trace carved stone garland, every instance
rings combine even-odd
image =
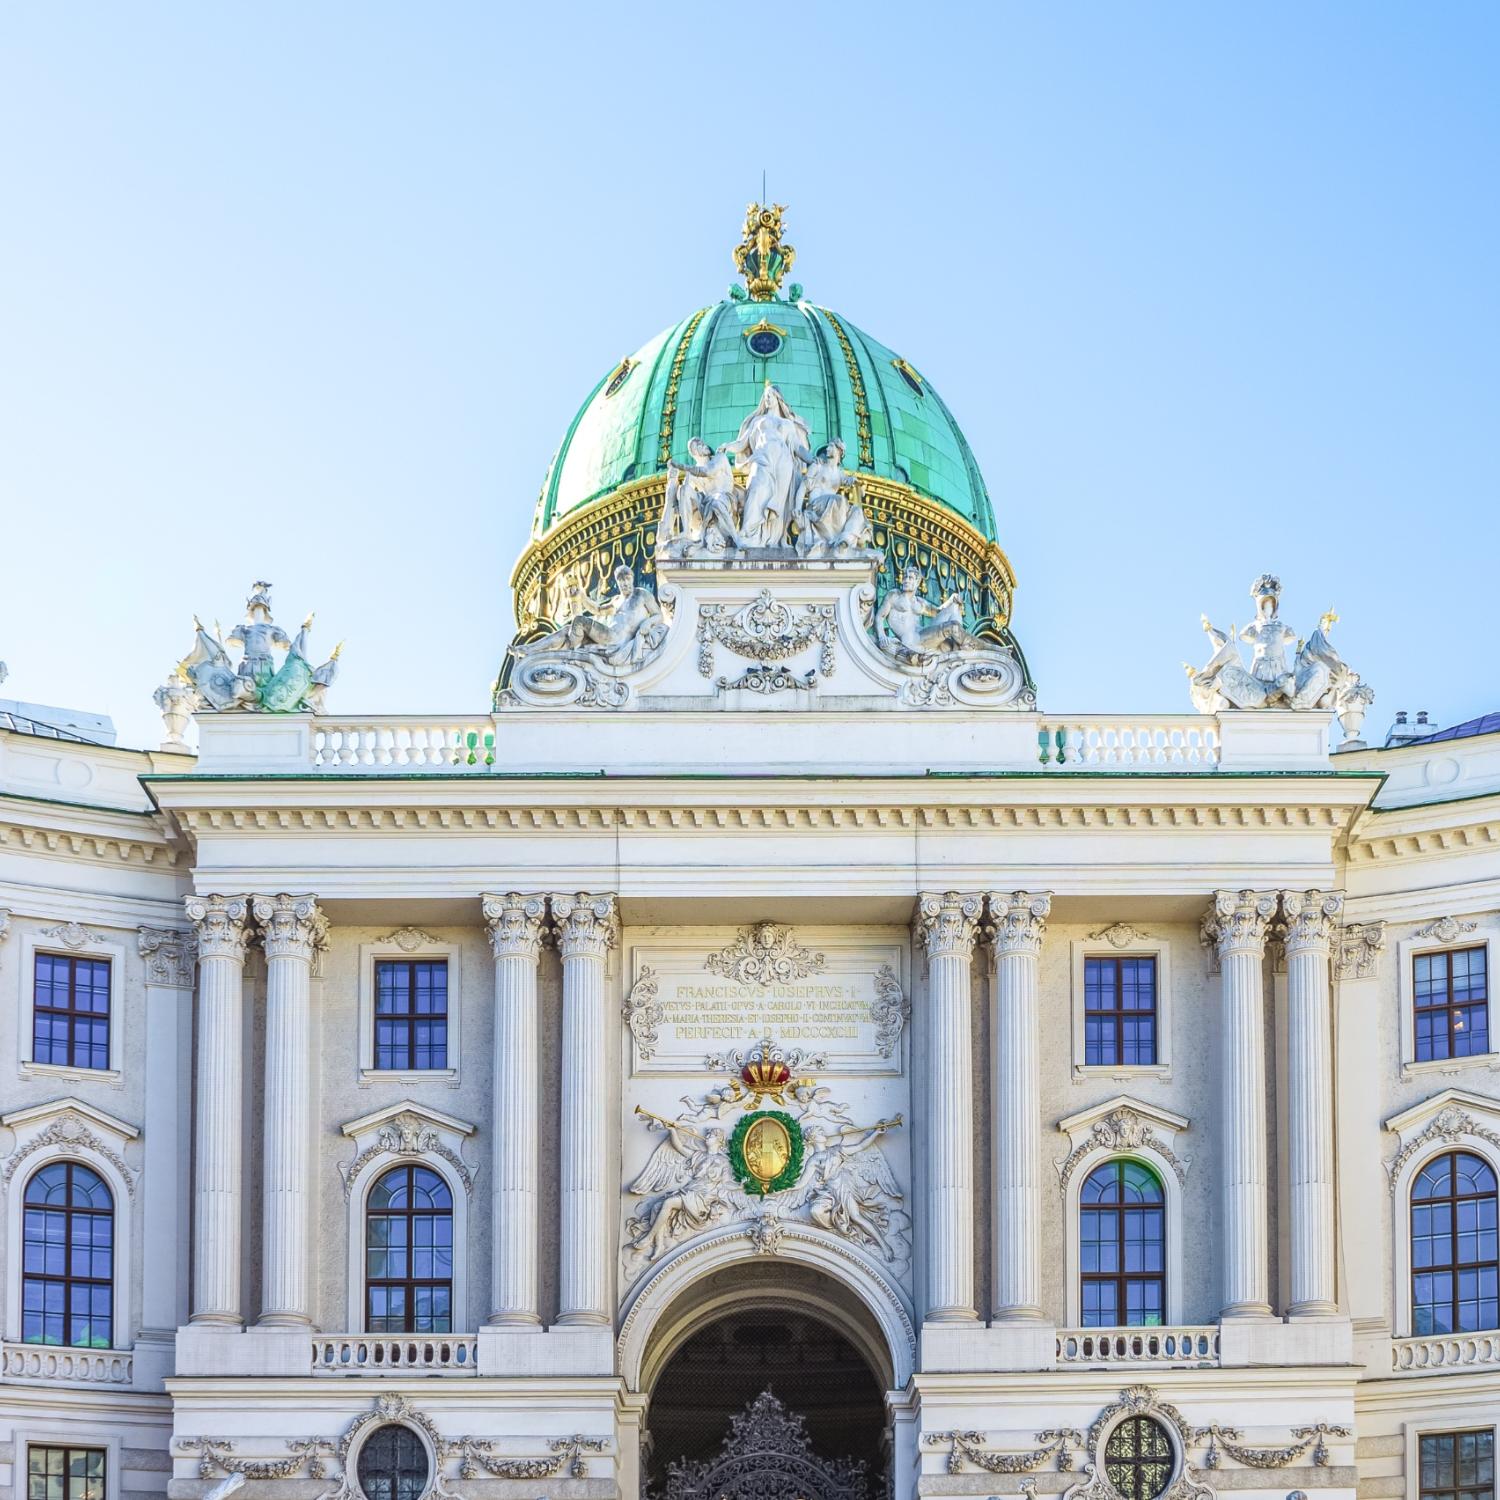
[[[603,1453],[606,1447],[606,1439],[575,1434],[568,1437],[549,1440],[548,1446],[554,1456],[549,1458],[511,1459],[495,1457],[492,1442],[465,1436],[453,1441],[448,1447],[461,1455],[459,1476],[467,1481],[478,1478],[481,1469],[495,1477],[509,1479],[537,1479],[553,1477],[564,1471],[570,1479],[586,1478],[588,1473],[585,1453]]]
[[[1152,1130],[1146,1119],[1133,1109],[1121,1106],[1095,1122],[1087,1139],[1074,1149],[1067,1157],[1056,1164],[1060,1179],[1060,1190],[1065,1194],[1070,1179],[1080,1163],[1097,1148],[1114,1151],[1150,1148],[1171,1166],[1180,1183],[1184,1184],[1191,1161],[1180,1157]]]
[[[665,1009],[658,1003],[659,985],[656,971],[647,965],[642,965],[639,975],[625,999],[622,1008],[622,1015],[635,1041],[637,1052],[642,1060],[650,1060],[660,1037],[658,1028],[665,1018]]]
[[[1242,1435],[1239,1429],[1215,1424],[1194,1430],[1195,1440],[1210,1439],[1204,1462],[1207,1469],[1219,1469],[1224,1454],[1247,1467],[1269,1469],[1286,1467],[1312,1449],[1312,1463],[1319,1467],[1327,1467],[1331,1459],[1324,1439],[1328,1436],[1347,1438],[1352,1435],[1350,1428],[1339,1425],[1320,1423],[1316,1425],[1292,1428],[1292,1444],[1276,1449],[1246,1447],[1237,1441]]]
[[[1401,1171],[1407,1161],[1431,1143],[1439,1142],[1454,1146],[1466,1137],[1481,1140],[1500,1150],[1500,1133],[1482,1124],[1458,1105],[1449,1105],[1441,1110],[1428,1125],[1385,1162],[1390,1192],[1394,1195]]]
[[[889,964],[882,964],[875,975],[876,998],[871,1007],[871,1016],[875,1026],[877,1050],[882,1057],[889,1058],[894,1055],[902,1030],[911,1017],[911,1000],[902,989],[898,976]]]
[[[1084,1438],[1078,1430],[1069,1428],[1042,1431],[1035,1434],[1033,1440],[1040,1446],[1028,1452],[1006,1453],[984,1450],[984,1434],[971,1431],[952,1431],[923,1434],[922,1442],[926,1448],[949,1444],[946,1466],[948,1474],[960,1473],[965,1462],[990,1473],[1017,1474],[1033,1472],[1055,1454],[1058,1471],[1069,1472],[1073,1465],[1072,1448],[1081,1446]]]
[[[837,630],[834,604],[813,604],[793,608],[776,600],[769,589],[762,589],[755,600],[731,613],[728,606],[704,605],[700,609],[697,631],[699,672],[705,677],[713,676],[713,644],[715,640],[737,655],[761,662],[774,662],[787,659],[815,642],[820,645],[819,668],[825,677],[834,675],[836,664],[834,646]]]
[[[179,1453],[199,1455],[198,1473],[201,1479],[211,1479],[217,1474],[227,1475],[238,1474],[252,1480],[281,1480],[304,1474],[310,1479],[322,1479],[328,1476],[322,1456],[337,1451],[331,1439],[315,1438],[285,1441],[290,1456],[280,1460],[256,1461],[235,1456],[233,1439],[197,1437],[179,1439],[176,1444]]]
[[[34,1153],[47,1147],[78,1148],[90,1150],[110,1162],[125,1182],[129,1195],[134,1198],[136,1190],[136,1175],[110,1146],[91,1130],[83,1118],[69,1111],[59,1115],[47,1127],[9,1155],[0,1174],[0,1182],[7,1187],[24,1161]]]
[[[445,1160],[459,1176],[467,1196],[472,1196],[477,1169],[464,1161],[462,1157],[443,1142],[438,1132],[420,1115],[404,1111],[380,1128],[373,1144],[357,1154],[350,1162],[338,1164],[346,1200],[351,1196],[354,1184],[364,1167],[372,1161],[386,1155],[407,1159],[433,1155]]]

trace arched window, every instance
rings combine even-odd
[[[1160,1423],[1147,1416],[1132,1416],[1119,1423],[1111,1433],[1105,1446],[1105,1469],[1110,1483],[1124,1500],[1155,1500],[1167,1487],[1173,1472],[1173,1452],[1170,1440]]]
[[[1497,1246],[1497,1178],[1490,1166],[1475,1154],[1451,1151],[1428,1162],[1415,1177],[1411,1191],[1412,1325],[1416,1336],[1495,1329],[1500,1323],[1500,1250]]]
[[[360,1489],[367,1500],[419,1500],[428,1486],[430,1467],[426,1450],[415,1432],[402,1424],[386,1424],[377,1428],[359,1450],[356,1469]]]
[[[367,1331],[374,1333],[451,1332],[452,1308],[453,1204],[448,1184],[432,1170],[417,1166],[400,1166],[387,1171],[374,1183],[366,1207],[366,1299]]]
[[[1131,1160],[1111,1160],[1095,1168],[1081,1186],[1080,1207],[1081,1320],[1087,1327],[1158,1326],[1165,1322],[1165,1197],[1161,1182],[1149,1167]]]
[[[113,1268],[114,1224],[113,1199],[105,1182],[91,1168],[71,1162],[57,1162],[39,1169],[27,1183],[24,1198],[22,1289],[22,1335],[24,1342],[97,1348],[113,1348]]]

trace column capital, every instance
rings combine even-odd
[[[200,959],[227,958],[237,963],[243,963],[249,934],[248,922],[249,910],[247,899],[242,896],[229,897],[215,894],[185,897],[185,911],[196,931]]]
[[[494,958],[522,957],[534,960],[538,957],[545,934],[546,898],[539,894],[523,894],[512,892],[503,894],[482,894],[482,912]]]
[[[146,961],[147,984],[173,988],[192,988],[197,942],[194,932],[189,930],[162,928],[145,925],[138,928],[138,951]]]
[[[328,920],[319,910],[315,896],[282,893],[272,896],[257,895],[251,898],[253,916],[262,933],[264,947],[267,959],[294,958],[311,964],[315,953],[327,945]]]
[[[1327,956],[1343,910],[1344,896],[1342,892],[1328,892],[1312,889],[1304,892],[1286,891],[1281,892],[1281,934],[1288,956],[1309,951]]]
[[[929,958],[948,956],[971,957],[985,906],[982,894],[951,892],[941,893],[922,893],[919,898],[914,933],[923,946]]]
[[[1348,924],[1340,929],[1337,938],[1335,977],[1339,980],[1362,980],[1374,977],[1376,955],[1384,948],[1386,924],[1382,919],[1368,922]]]
[[[1263,955],[1269,924],[1279,908],[1275,892],[1242,891],[1216,891],[1212,907],[1203,919],[1200,931],[1201,940],[1214,948],[1221,959],[1231,953],[1248,953],[1258,958]]]
[[[578,956],[601,958],[616,944],[618,937],[617,903],[615,896],[579,892],[551,895],[550,902],[552,921],[562,956],[566,958]]]
[[[1046,921],[1051,909],[1051,892],[990,892],[988,898],[989,934],[997,956],[1009,954],[1039,955]]]

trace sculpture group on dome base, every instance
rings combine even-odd
[[[1272,708],[1337,711],[1346,735],[1343,748],[1360,748],[1358,733],[1375,692],[1343,660],[1328,636],[1338,617],[1331,609],[1321,617],[1318,629],[1304,642],[1279,616],[1280,581],[1267,573],[1256,580],[1250,592],[1256,603],[1255,619],[1240,630],[1219,631],[1204,614],[1200,619],[1214,651],[1207,663],[1197,670],[1185,662],[1193,704],[1200,713],[1211,714],[1226,708],[1252,710]],[[1248,669],[1244,664],[1237,642],[1249,643],[1253,651]],[[1286,650],[1295,643],[1296,653],[1289,667]]]
[[[189,653],[178,663],[171,677],[154,695],[168,729],[168,745],[175,749],[185,745],[182,732],[192,712],[322,713],[327,690],[336,676],[342,642],[325,662],[315,668],[307,652],[313,616],[308,614],[294,639],[273,621],[269,582],[256,581],[247,599],[245,619],[224,637],[208,631],[195,615],[195,641]],[[237,664],[231,661],[227,645],[239,645],[242,654]]]

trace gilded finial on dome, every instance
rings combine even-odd
[[[736,267],[745,280],[750,298],[759,301],[775,300],[783,279],[791,270],[796,258],[795,248],[782,242],[782,217],[786,205],[750,203],[747,208],[742,240],[733,252]]]

